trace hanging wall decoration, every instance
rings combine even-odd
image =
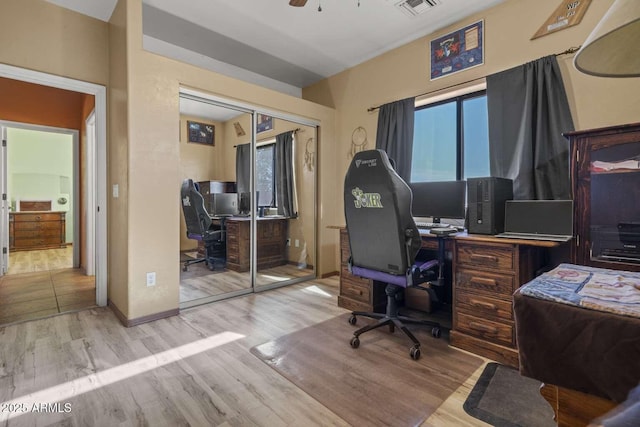
[[[315,146],[313,138],[309,138],[307,141],[305,146],[304,163],[305,168],[309,171],[313,171],[315,163]]]
[[[215,129],[214,125],[205,123],[201,123],[192,121],[187,121],[188,139],[188,143],[197,143],[211,146],[215,146]]]
[[[350,159],[358,152],[366,150],[367,143],[368,143],[366,130],[363,127],[359,126],[352,132],[352,136],[351,147],[349,155]]]
[[[257,126],[256,133],[259,133],[273,129],[273,117],[265,115],[265,114],[258,113],[257,116]]]
[[[483,64],[484,56],[484,48],[483,21],[479,21],[465,27],[430,41],[431,80],[433,80],[471,68],[478,66]]]
[[[531,40],[541,37],[545,35],[565,29],[580,23],[585,13],[591,2],[591,0],[563,0],[562,2],[533,36]]]

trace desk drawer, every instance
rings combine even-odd
[[[494,298],[460,289],[456,289],[456,309],[463,310],[485,317],[489,316],[509,320],[513,320],[512,302]]]
[[[237,244],[229,243],[231,242],[227,241],[226,246],[226,252],[227,260],[231,262],[238,263],[239,261],[239,248]]]
[[[455,330],[489,341],[509,346],[514,346],[514,331],[513,324],[509,322],[502,323],[476,317],[461,312],[457,312],[455,322]]]
[[[346,264],[341,265],[340,277],[341,277],[341,284],[346,282],[350,282],[358,286],[365,286],[369,288],[373,285],[373,281],[369,279],[356,276],[350,273]]]
[[[341,295],[361,302],[369,304],[370,300],[370,287],[368,283],[364,285],[350,281],[351,280],[347,280],[342,283],[340,290]]]
[[[502,271],[506,270],[510,271],[514,271],[514,247],[507,245],[498,245],[475,244],[468,242],[457,242],[456,247],[456,262],[458,266],[473,267],[486,269],[487,268]]]
[[[511,296],[515,290],[513,276],[483,271],[462,269],[460,268],[456,271],[455,280],[456,289],[464,288],[469,289],[491,296],[501,298],[505,298],[511,301]]]

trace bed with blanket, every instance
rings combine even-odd
[[[514,293],[514,309],[521,374],[546,383],[600,397],[618,403],[624,401],[631,390],[640,383],[640,273],[605,269],[568,264],[561,265],[524,285]]]

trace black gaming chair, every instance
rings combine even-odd
[[[198,190],[197,185],[192,179],[185,179],[182,184],[181,189],[181,203],[186,225],[186,233],[188,238],[204,242],[206,253],[206,257],[185,261],[183,267],[183,271],[187,271],[189,265],[197,263],[205,262],[211,271],[213,270],[217,260],[226,256],[225,235],[224,228],[216,229],[212,228],[212,220],[205,207],[203,197]]]
[[[346,223],[351,253],[349,269],[352,274],[387,284],[385,290],[387,297],[386,313],[374,313],[354,311],[348,322],[353,325],[357,323],[357,315],[378,319],[377,323],[370,324],[355,331],[350,343],[353,348],[358,348],[360,344],[359,336],[368,331],[388,325],[392,333],[398,326],[412,341],[413,345],[410,349],[410,356],[416,361],[420,356],[420,343],[403,323],[430,326],[432,335],[437,338],[441,336],[440,325],[436,322],[408,318],[398,314],[399,304],[403,288],[417,286],[428,291],[434,296],[430,288],[417,285],[424,284],[435,278],[432,269],[439,266],[437,259],[415,264],[415,259],[421,246],[421,238],[411,213],[412,195],[411,190],[401,177],[394,171],[385,152],[381,150],[370,150],[360,152],[355,155],[347,172],[344,184],[344,202]]]

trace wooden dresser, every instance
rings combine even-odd
[[[257,255],[258,269],[270,268],[287,263],[287,248],[288,218],[259,218],[257,222]],[[240,272],[249,271],[251,262],[250,257],[250,218],[235,218],[226,218],[226,240],[227,268]]]
[[[9,219],[9,251],[32,250],[58,248],[66,246],[65,227],[65,212],[44,211],[40,212],[26,211],[28,212],[10,212]]]
[[[453,284],[453,329],[450,335],[450,344],[510,366],[518,367],[518,355],[515,337],[515,327],[512,306],[512,295],[517,288],[534,278],[536,270],[542,266],[542,248],[526,243],[522,244],[511,242],[489,236],[469,235],[455,238]]]

